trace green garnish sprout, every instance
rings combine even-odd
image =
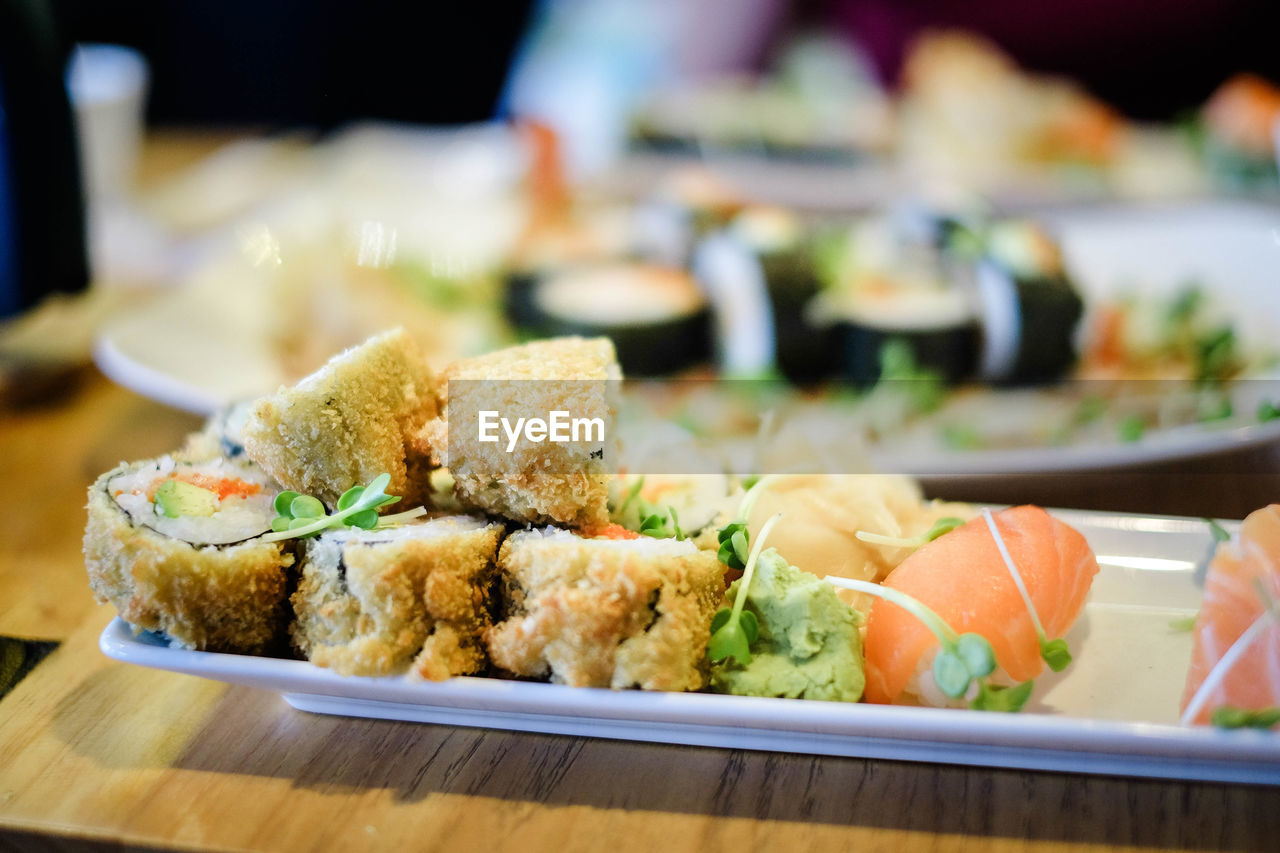
[[[641,475],[629,488],[623,500],[616,510],[616,514],[620,516],[625,513],[632,503],[636,501],[644,484],[645,478]]]
[[[1002,558],[1011,575],[1028,611],[1039,642],[1042,660],[1055,672],[1061,672],[1069,665],[1072,659],[1067,643],[1064,638],[1048,639],[1031,597],[989,509],[985,508],[981,511]]]
[[[317,535],[327,529],[349,526],[369,530],[386,528],[426,514],[425,506],[389,516],[379,516],[377,508],[400,501],[400,497],[387,495],[385,491],[390,482],[390,474],[382,473],[366,486],[355,486],[345,492],[339,499],[336,513],[326,514],[324,505],[317,498],[292,491],[283,491],[275,498],[274,507],[278,515],[272,522],[272,532],[261,538],[267,543],[293,538],[305,538]]]
[[[1141,440],[1146,430],[1146,425],[1142,417],[1136,414],[1131,414],[1122,419],[1117,426],[1117,432],[1121,441],[1128,443],[1133,443]]]
[[[721,608],[714,616],[711,623],[711,635],[708,645],[708,658],[714,662],[732,657],[741,665],[745,666],[751,663],[750,645],[758,638],[758,620],[755,614],[744,609],[755,567],[768,534],[783,514],[779,513],[771,517],[762,527],[746,561],[740,587],[732,608]]]
[[[1251,710],[1222,705],[1211,713],[1211,722],[1215,727],[1231,729],[1248,728],[1269,729],[1280,723],[1280,707],[1274,707],[1258,710]]]
[[[638,532],[643,535],[663,539],[673,538],[680,540],[686,538],[679,524],[675,507],[668,506],[666,514],[653,513],[646,516],[641,522]]]
[[[717,661],[732,657],[744,666],[750,663],[751,657],[749,647],[758,637],[758,620],[754,613],[743,609],[754,571],[754,567],[766,536],[782,514],[775,515],[764,524],[756,538],[755,547],[749,548],[748,524],[751,512],[762,491],[779,475],[769,475],[756,480],[743,497],[734,521],[720,529],[718,536],[719,543],[718,560],[727,567],[744,571],[733,608],[722,608],[713,616],[707,654],[710,660]]]
[[[1208,525],[1214,541],[1218,543],[1229,541],[1231,537],[1230,533],[1217,521],[1211,518],[1205,518],[1204,520]]]
[[[956,517],[945,517],[937,520],[931,528],[923,534],[915,537],[896,537],[860,530],[855,533],[855,537],[861,541],[889,547],[909,548],[914,549],[934,540],[964,524],[964,520]]]
[[[932,412],[940,407],[946,395],[942,373],[919,364],[911,344],[902,339],[894,338],[886,342],[879,351],[880,372],[876,387],[896,387],[902,390],[915,411],[920,414]]]
[[[958,634],[939,614],[917,599],[895,589],[871,582],[828,575],[823,580],[833,585],[872,595],[898,605],[913,615],[934,634],[941,646],[933,661],[932,672],[934,682],[943,693],[953,699],[964,697],[976,682],[976,694],[969,704],[972,709],[1016,712],[1024,706],[1031,693],[1033,682],[1029,681],[1010,687],[991,684],[988,678],[995,670],[997,664],[993,648],[986,638],[976,633]]]

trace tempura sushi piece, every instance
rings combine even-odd
[[[1206,573],[1202,605],[1195,622],[1193,652],[1181,705],[1184,723],[1210,723],[1215,711],[1226,709],[1219,713],[1263,712],[1280,707],[1280,616],[1275,609],[1280,597],[1280,504],[1273,504],[1250,513],[1233,539],[1219,544]]]
[[[89,490],[84,550],[90,583],[99,601],[113,604],[123,619],[139,629],[161,632],[177,647],[248,653],[268,651],[285,636],[288,571],[294,560],[291,543],[267,543],[258,538],[270,530],[278,485],[252,462],[217,459],[199,464],[165,458],[120,466],[100,476]]]
[[[332,508],[342,494],[353,486],[367,483],[385,471],[392,477],[386,492],[403,498],[407,507],[428,502],[430,463],[427,453],[410,440],[428,419],[437,415],[436,382],[413,339],[401,328],[375,336],[363,344],[342,353],[292,388],[284,388],[253,403],[240,433],[246,454],[288,489],[313,496]]]
[[[567,337],[535,342],[456,362],[443,371],[445,407],[443,415],[427,423],[417,436],[416,453],[431,453],[434,462],[448,468],[454,481],[454,494],[463,507],[527,523],[552,523],[595,530],[608,524],[608,480],[616,454],[614,381],[622,377],[609,339]],[[558,412],[575,426],[565,426],[564,442],[549,434],[535,440],[526,433],[514,441],[506,431],[523,418],[548,420]]]
[[[633,539],[585,539],[567,531],[549,528],[516,532],[505,541],[498,560],[504,583],[506,619],[488,632],[488,648],[494,665],[521,676],[544,677],[567,685],[676,691],[701,689],[707,680],[706,648],[710,635],[710,621],[724,593],[723,568],[712,551],[700,551],[688,540],[639,538]]]
[[[985,518],[978,517],[917,549],[889,574],[883,585],[913,597],[937,613],[956,633],[977,633],[991,643],[1001,680],[1024,683],[1042,673],[1041,647],[1031,614]],[[1060,638],[1077,619],[1098,568],[1097,559],[1082,534],[1036,506],[1019,506],[993,513],[993,522],[1024,584],[1048,638]],[[931,666],[940,642],[919,618],[896,604],[878,599],[870,610],[865,638],[867,668],[866,697],[869,702],[890,703],[906,692],[932,705],[946,701],[931,683]]]
[[[503,528],[498,524],[467,516],[449,516],[378,530],[344,529],[323,534],[305,543],[301,581],[292,599],[296,619],[290,629],[295,646],[312,662],[346,675],[391,675],[411,669],[416,676],[432,680],[481,671],[487,664],[481,634],[491,624],[490,609],[495,577],[495,559]]]

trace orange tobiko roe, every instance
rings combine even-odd
[[[611,523],[594,530],[590,533],[590,538],[597,538],[621,540],[627,540],[640,538],[640,534],[616,523]]]
[[[155,495],[160,486],[168,480],[179,480],[214,493],[220,501],[232,496],[239,497],[248,497],[258,494],[262,488],[260,484],[251,483],[239,478],[221,478],[195,472],[179,472],[153,483],[147,492],[148,498],[154,501]]]

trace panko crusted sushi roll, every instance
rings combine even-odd
[[[495,560],[503,526],[470,516],[448,516],[377,530],[344,529],[325,533],[305,543],[301,581],[292,598],[296,618],[290,630],[296,647],[314,663],[347,675],[388,675],[409,670],[417,677],[434,680],[481,671],[488,665],[481,634],[491,624],[490,607],[496,577]]]
[[[513,533],[504,543],[498,560],[503,579],[507,618],[487,633],[489,651],[494,665],[523,677],[549,677],[552,681],[569,685],[677,691],[701,689],[707,681],[706,647],[710,636],[710,621],[724,593],[723,568],[712,551],[699,551],[691,541],[640,539],[585,539],[562,529],[547,528]]]
[[[529,524],[558,524],[590,530],[608,525],[608,485],[616,450],[616,384],[621,378],[612,343],[606,338],[567,337],[537,341],[454,362],[443,371],[445,405],[441,416],[427,421],[415,439],[415,449],[450,471],[454,496],[462,507]],[[543,421],[544,435],[506,432],[527,420],[548,419],[557,413],[586,428],[567,430],[558,441]],[[483,433],[484,418],[490,418],[487,438]],[[502,417],[501,428],[491,419]]]
[[[140,629],[163,632],[176,647],[257,654],[270,649],[284,636],[289,568],[294,561],[291,544],[261,542],[275,515],[273,501],[280,488],[263,471],[246,461],[217,460],[195,463],[164,458],[120,466],[100,476],[89,490],[84,550],[90,583],[99,601],[112,603],[123,619]]]
[[[416,343],[403,328],[380,334],[334,357],[322,368],[290,387],[253,402],[237,432],[246,454],[288,489],[314,496],[332,507],[346,490],[386,472],[392,476],[388,492],[404,497],[407,506],[429,501],[430,461],[425,450],[419,452],[410,440],[427,420],[437,414],[437,384]]]

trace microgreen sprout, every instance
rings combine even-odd
[[[642,475],[634,481],[627,491],[626,495],[617,509],[616,513],[619,517],[625,513],[632,503],[636,501],[644,484],[645,479]]]
[[[390,482],[390,475],[384,472],[366,486],[355,486],[344,493],[339,499],[336,512],[327,515],[324,506],[317,498],[292,491],[280,492],[273,503],[278,516],[272,521],[272,532],[265,535],[262,541],[273,542],[291,538],[304,538],[316,535],[326,529],[348,526],[368,530],[384,528],[424,515],[427,510],[423,507],[393,515],[380,517],[377,511],[380,507],[400,501],[400,497],[387,495],[385,491]]]
[[[1230,533],[1216,520],[1211,518],[1205,518],[1204,521],[1208,524],[1211,535],[1215,543],[1228,542],[1231,537]]]
[[[1117,432],[1121,441],[1128,443],[1132,443],[1141,440],[1146,430],[1146,425],[1143,419],[1138,414],[1130,414],[1121,420],[1117,426]]]
[[[990,641],[977,633],[958,634],[940,615],[919,600],[896,589],[872,582],[828,575],[823,579],[832,585],[869,594],[897,605],[913,615],[933,633],[941,647],[933,660],[932,673],[935,684],[949,698],[962,698],[976,685],[976,693],[969,706],[978,710],[1019,711],[1030,696],[1032,682],[1028,681],[1012,687],[991,684],[988,678],[996,669],[997,662]]]
[[[749,664],[751,659],[749,646],[758,637],[758,620],[754,613],[743,610],[754,571],[755,562],[767,535],[781,515],[775,515],[763,525],[757,536],[754,548],[749,548],[748,524],[751,512],[759,496],[776,475],[770,475],[757,479],[742,498],[735,520],[721,528],[718,534],[719,547],[718,558],[726,567],[743,570],[744,574],[739,582],[739,590],[732,608],[721,608],[714,616],[711,623],[711,636],[708,646],[709,660],[716,661],[733,657],[742,665]]]
[[[735,520],[721,528],[718,532],[719,551],[717,556],[720,562],[732,569],[744,570],[749,556],[748,524],[751,511],[763,490],[778,475],[768,475],[755,480],[747,490],[740,504]]]
[[[1280,707],[1274,707],[1258,710],[1252,710],[1226,706],[1222,706],[1214,710],[1211,715],[1211,722],[1215,727],[1224,728],[1248,728],[1269,729],[1280,723]]]
[[[680,526],[675,508],[668,506],[665,514],[653,513],[646,516],[641,522],[638,532],[643,535],[661,539],[672,538],[679,540],[686,538]]]
[[[1068,666],[1072,659],[1067,643],[1064,638],[1048,639],[1031,597],[989,509],[984,508],[982,514],[1003,560],[1011,575],[1028,611],[1039,642],[1042,660],[1055,672],[1060,672]]]
[[[919,363],[911,345],[903,339],[895,338],[886,342],[879,351],[880,374],[876,385],[880,387],[896,387],[903,393],[915,412],[923,414],[936,410],[942,403],[946,393],[941,373]]]
[[[855,533],[856,538],[863,542],[891,547],[909,548],[914,549],[934,540],[964,524],[964,520],[956,517],[946,517],[937,520],[931,528],[923,534],[915,537],[896,537],[860,530]]]
[[[750,644],[758,638],[758,620],[755,614],[744,609],[755,567],[768,534],[782,515],[778,513],[771,517],[762,527],[757,536],[746,561],[744,570],[732,608],[723,608],[716,613],[711,622],[711,635],[708,646],[708,658],[714,662],[732,657],[743,666],[751,663]]]

